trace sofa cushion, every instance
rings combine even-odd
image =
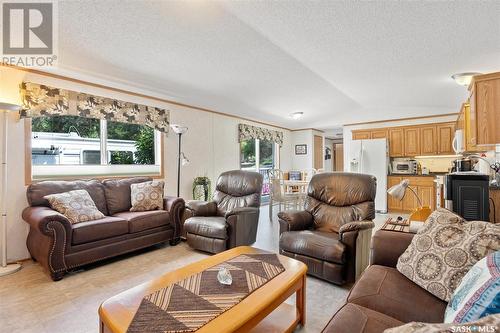
[[[345,263],[345,245],[339,241],[338,234],[329,232],[323,232],[306,230],[304,231],[290,231],[282,233],[279,242],[280,249],[288,252],[295,253],[315,258],[324,261],[341,264]]]
[[[104,214],[98,210],[95,204],[86,190],[74,190],[68,192],[53,194],[43,197],[48,200],[51,208],[62,214],[73,224],[101,219],[104,218]]]
[[[405,323],[386,315],[352,303],[348,303],[341,307],[323,330],[322,333],[380,333],[389,328],[400,326]]]
[[[490,253],[500,249],[500,225],[482,221],[465,221],[461,217],[446,209],[439,208],[431,214],[424,225],[413,238],[410,245],[398,260],[397,267],[398,271],[417,284],[443,300],[448,301],[463,277],[476,262]]]
[[[116,217],[122,218],[128,221],[129,225],[129,232],[134,233],[149,229],[155,228],[161,226],[168,225],[170,222],[170,216],[168,212],[164,210],[154,210],[156,211],[134,212],[122,212],[113,215]]]
[[[105,180],[102,182],[105,195],[105,200],[107,204],[107,208],[110,216],[120,212],[129,211],[131,207],[131,191],[130,184],[140,183],[153,180],[148,177],[133,177],[135,178],[119,179],[113,179]]]
[[[159,209],[163,209],[163,205],[164,181],[156,181],[152,181],[144,182],[143,183],[131,184],[131,206],[130,211],[135,212],[156,210]]]
[[[44,197],[51,194],[61,193],[76,190],[80,190],[82,189],[87,191],[97,207],[104,215],[108,215],[108,211],[106,201],[103,184],[96,180],[78,180],[76,181],[43,181],[30,184],[27,189],[27,199],[30,206],[43,206],[50,207],[49,202]]]
[[[223,239],[223,240],[227,239],[227,226],[225,218],[217,216],[215,217],[208,217],[196,216],[192,217],[185,221],[184,225],[184,229],[189,233],[211,238]]]
[[[447,303],[434,296],[408,279],[394,268],[384,266],[372,265],[367,268],[351,290],[347,301],[385,314],[398,320],[405,322],[415,321],[436,322],[442,322]]]
[[[81,244],[108,238],[127,234],[129,230],[128,223],[125,219],[114,217],[104,217],[104,218],[92,221],[84,222],[73,225],[72,232],[72,244],[75,245]]]
[[[491,314],[496,314],[500,315],[500,251],[496,251],[476,263],[464,277],[452,296],[445,313],[444,323],[463,323],[477,320],[484,316]]]

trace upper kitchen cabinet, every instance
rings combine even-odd
[[[389,132],[389,143],[390,157],[404,157],[405,155],[404,132],[403,128],[399,127],[394,127],[396,128],[390,128],[388,134]]]
[[[376,129],[371,131],[371,139],[376,139],[387,138],[388,136],[388,131],[385,129]]]
[[[471,92],[470,99],[470,107],[471,127],[474,127],[472,135],[473,143],[479,146],[486,145],[490,145],[500,143],[500,131],[497,129],[500,128],[500,72],[475,76],[473,79],[469,88]]]
[[[452,146],[452,142],[454,137],[455,129],[455,122],[451,122],[449,123],[441,123],[436,125],[437,137],[437,153],[443,155],[451,154],[455,154]]]
[[[424,126],[420,127],[420,155],[433,155],[437,154],[437,148],[438,144],[436,130],[436,126],[433,125],[429,126]]]
[[[420,155],[421,148],[419,147],[421,146],[420,141],[420,128],[411,126],[413,127],[410,127],[404,128],[404,155],[407,156],[415,156]]]
[[[369,130],[360,130],[358,131],[354,131],[352,132],[352,136],[353,140],[360,140],[371,139],[371,131]]]

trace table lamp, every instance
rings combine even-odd
[[[18,111],[20,106],[13,104],[0,102],[0,110],[3,114],[3,140],[1,153],[2,173],[2,190],[0,199],[1,215],[1,230],[2,234],[1,243],[1,247],[2,253],[0,271],[0,276],[11,274],[21,269],[21,264],[7,264],[7,206],[6,202],[7,194],[7,150],[8,146],[7,141],[8,136],[7,134],[8,126],[7,122],[8,122],[7,112]]]
[[[409,219],[411,221],[425,221],[432,212],[429,206],[424,206],[421,200],[416,192],[413,188],[409,186],[409,180],[404,178],[400,183],[393,186],[387,190],[388,194],[401,201],[404,197],[406,193],[407,189],[410,189],[417,199],[418,203],[418,207],[410,214]]]

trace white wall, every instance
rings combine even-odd
[[[171,122],[186,126],[190,129],[183,137],[183,150],[192,163],[182,168],[181,189],[181,196],[188,199],[192,197],[192,181],[194,177],[208,175],[214,185],[217,175],[224,171],[239,168],[239,146],[237,136],[237,127],[240,122],[273,129],[275,128],[231,117],[133,96],[63,80],[39,75],[0,66],[0,101],[20,104],[19,85],[23,80],[50,85],[57,87],[79,91],[165,108],[171,110]],[[8,260],[11,261],[30,257],[25,244],[29,227],[21,218],[22,210],[27,206],[24,173],[25,166],[24,159],[24,121],[19,121],[17,113],[10,113],[8,120],[9,142],[8,154],[9,159],[7,191],[8,195],[8,229],[7,233],[8,245]],[[165,140],[165,159],[164,163],[165,171],[166,191],[168,195],[176,195],[177,149],[177,136],[171,131],[169,135]],[[280,167],[285,170],[292,169],[291,148],[291,131],[278,129],[284,133],[284,144],[280,151]],[[122,85],[119,87],[132,91],[137,91]]]
[[[456,115],[450,115],[452,116],[447,116],[428,118],[424,118],[408,120],[395,121],[365,124],[346,126],[343,127],[344,153],[344,171],[348,171],[350,146],[352,139],[352,131],[354,130],[363,129],[382,128],[400,126],[406,126],[426,124],[432,124],[436,123],[445,122],[456,121],[458,116]]]
[[[309,129],[308,130],[292,131],[292,155],[293,153],[292,162],[292,170],[304,170],[313,168],[313,131]],[[295,155],[295,145],[301,145],[306,143],[307,147],[307,154],[303,155]],[[285,171],[287,169],[281,168]]]

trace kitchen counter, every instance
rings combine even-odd
[[[418,175],[402,174],[390,174],[387,176],[402,177],[431,177],[442,176],[446,174],[447,173],[431,173],[427,175],[416,174]]]

